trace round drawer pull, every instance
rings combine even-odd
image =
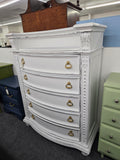
[[[111,139],[113,139],[113,136],[111,135],[108,137]]]
[[[35,119],[35,117],[36,116],[32,115],[32,119]]]
[[[73,104],[71,100],[68,100],[67,105],[71,107],[72,105],[73,107]]]
[[[71,61],[67,61],[65,65],[66,70],[67,69],[71,69],[72,67],[71,63],[69,62]]]
[[[27,80],[28,80],[28,79],[27,75],[24,75],[24,79]]]
[[[14,96],[12,95],[8,95],[9,98],[12,98]]]
[[[24,67],[25,62],[23,57],[21,60],[21,63]]]
[[[119,103],[119,100],[117,99],[114,100],[115,103]]]
[[[30,107],[32,107],[32,103],[30,101],[29,106]]]
[[[69,131],[68,135],[72,137],[74,136],[74,133],[71,131]]]
[[[74,121],[70,115],[69,118],[66,120],[71,123],[74,122]]]
[[[111,122],[116,123],[116,120],[114,119],[111,120],[113,121]]]
[[[14,105],[16,104],[12,104],[10,101],[9,105],[12,107],[16,106]]]
[[[107,150],[107,153],[111,153],[111,151]]]
[[[72,89],[72,86],[70,82],[69,81],[66,85],[67,90],[68,89]]]
[[[30,90],[28,89],[27,88],[27,93],[30,94]]]

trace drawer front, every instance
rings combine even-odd
[[[77,55],[71,56],[32,56],[28,55],[30,56],[20,56],[19,59],[20,67],[24,68],[25,69],[35,70],[41,72],[55,73],[66,74],[80,74],[80,56],[75,56]]]
[[[10,98],[19,99],[20,96],[21,98],[20,90],[14,90],[16,89],[9,88],[5,86],[0,86],[0,92],[2,96],[6,95],[7,96]]]
[[[16,106],[14,105],[13,107],[13,104],[5,104],[4,108],[5,110],[6,111],[11,112],[17,114],[23,114],[24,116],[24,110],[25,109],[21,108],[21,106]]]
[[[20,96],[18,100],[13,98],[9,96],[4,95],[3,97],[2,95],[2,99],[4,103],[4,104],[12,102],[11,103],[18,105],[22,105],[21,106],[23,105],[22,100],[22,98]]]
[[[35,115],[34,116],[31,112],[30,117],[30,119],[36,122],[40,125],[44,127],[44,128],[48,130],[48,132],[50,131],[54,132],[52,133],[61,137],[65,137],[63,138],[68,139],[79,141],[80,139],[80,130],[74,130],[70,128],[65,128],[61,126],[56,125],[58,124],[53,124],[50,122],[45,121],[39,117]]]
[[[79,128],[80,124],[80,115],[73,115],[72,112],[70,113],[69,114],[64,112],[64,113],[59,112],[52,110],[44,108],[44,106],[40,105],[42,106],[37,105],[34,103],[30,101],[27,101],[28,109],[30,110],[37,111],[40,116],[41,114],[41,117],[43,117],[52,121],[56,121],[55,122],[64,124],[70,126],[74,126],[75,128],[75,126]]]
[[[28,99],[34,99],[36,102],[41,104],[44,105],[48,106],[52,108],[55,108],[63,110],[74,111],[74,112],[77,111],[79,112],[80,110],[80,100],[78,95],[78,97],[66,96],[66,97],[64,96],[52,94],[46,92],[42,92],[31,89],[27,87],[23,87],[25,88],[26,97],[28,97]]]
[[[108,106],[112,108],[120,110],[120,90],[109,88],[105,87],[104,90],[104,96],[103,101],[103,105]]]
[[[55,92],[59,92],[71,94],[80,94],[80,79],[78,78],[67,78],[53,77],[49,77],[36,75],[23,72],[22,75],[24,82],[25,83],[26,83],[30,85],[36,86],[38,88],[45,90],[47,90]]]
[[[117,128],[120,128],[120,111],[114,110],[115,109],[111,109],[104,107],[103,106],[102,113],[102,122],[106,124],[110,125]]]
[[[120,160],[120,146],[118,146],[109,142],[105,141],[101,139],[99,139],[99,142],[98,151],[108,156],[117,160]]]
[[[118,145],[120,145],[120,130],[116,128],[111,127],[107,125],[101,124],[100,135],[100,137],[110,142],[114,143]]]

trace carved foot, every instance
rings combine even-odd
[[[101,158],[104,158],[104,154],[101,154]]]
[[[83,156],[88,156],[90,154],[83,152],[81,152]]]
[[[29,124],[25,122],[26,126],[29,127]]]

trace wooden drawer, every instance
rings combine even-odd
[[[20,67],[22,67],[22,68],[35,71],[51,73],[68,74],[80,74],[80,56],[75,55],[73,56],[57,56],[53,55],[49,56],[34,56],[30,55],[28,56],[20,56],[19,59]]]
[[[120,128],[120,111],[119,111],[112,109],[104,107],[103,106],[102,113],[102,123],[104,123],[112,126],[118,128]]]
[[[14,89],[10,87],[2,86],[1,84],[0,89],[0,94],[3,96],[8,96],[9,98],[13,98],[17,100],[21,100],[21,98],[20,95],[21,97],[20,90],[19,88],[15,89]]]
[[[80,125],[80,113],[73,114],[72,112],[61,112],[58,110],[59,111],[55,110],[51,110],[50,106],[48,109],[48,107],[36,104],[33,102],[27,100],[28,109],[31,111],[36,112],[40,115],[46,119],[50,119],[49,120],[54,122],[54,121],[58,123],[63,124],[70,126],[78,127],[79,129]]]
[[[72,77],[68,78],[57,77],[43,76],[42,74],[42,76],[34,74],[30,74],[30,73],[23,72],[22,75],[24,82],[24,83],[28,84],[32,86],[37,86],[35,87],[39,88],[43,90],[46,90],[55,92],[59,92],[69,94],[80,94],[80,79],[78,78],[73,78],[75,77],[71,78]]]
[[[106,141],[100,138],[99,141],[98,151],[108,156],[117,160],[120,160],[120,146],[118,146],[109,142]]]
[[[72,128],[68,128],[61,125],[56,124],[58,123],[53,123],[49,121],[46,121],[40,117],[34,114],[34,116],[31,112],[30,115],[31,122],[32,121],[34,121],[38,123],[38,125],[42,126],[43,127],[47,130],[48,133],[51,132],[56,135],[66,139],[70,139],[72,140],[79,141],[80,139],[80,132],[79,128],[78,130],[76,130]]]
[[[114,128],[110,126],[102,124],[101,123],[100,136],[100,137],[106,140],[116,144],[119,145],[120,145],[120,130],[116,128]]]
[[[50,92],[44,92],[39,90],[35,90],[35,88],[30,88],[30,85],[29,87],[25,86],[24,89],[25,87],[25,92],[26,96],[28,99],[32,99],[38,103],[46,106],[50,106],[48,107],[53,108],[59,109],[64,111],[65,110],[76,112],[79,112],[80,110],[80,96],[73,96],[58,94],[53,94]]]
[[[120,111],[120,90],[118,89],[109,88],[105,87],[104,90],[103,105],[108,106],[115,109],[119,109]]]

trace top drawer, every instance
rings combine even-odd
[[[104,93],[103,104],[104,106],[108,106],[115,109],[119,109],[120,111],[120,90],[115,89],[111,88],[109,88],[105,87],[104,89]]]
[[[77,56],[78,55],[71,56],[73,55],[67,56],[61,56],[45,55],[47,56],[41,55],[41,56],[23,55],[25,56],[20,56],[19,59],[20,67],[22,67],[22,68],[36,71],[50,73],[67,74],[80,74],[80,57],[79,55]]]

